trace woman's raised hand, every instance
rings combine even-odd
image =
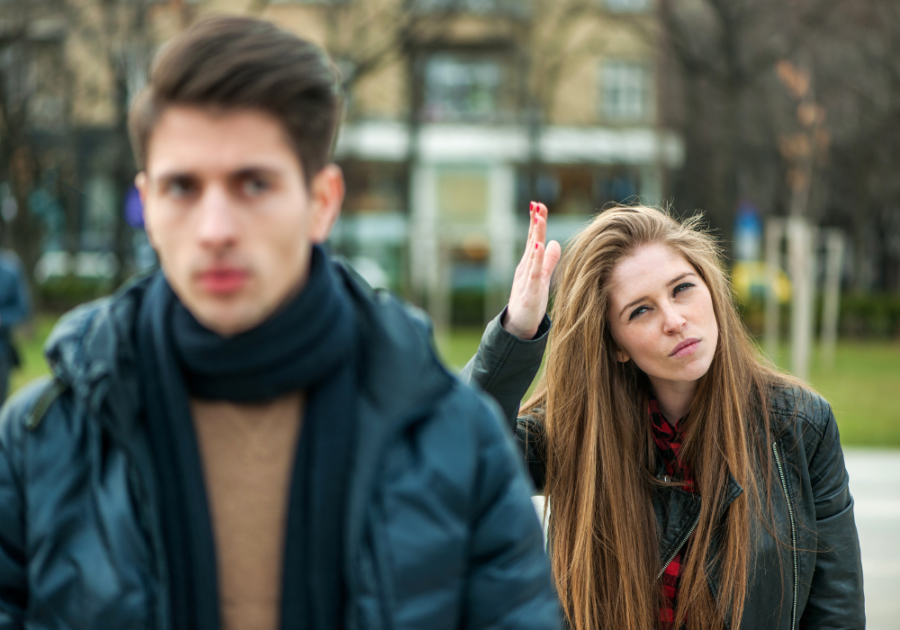
[[[561,249],[558,242],[551,241],[545,245],[547,221],[547,207],[541,203],[531,202],[528,238],[522,258],[517,266],[507,311],[501,323],[506,330],[519,338],[527,340],[533,339],[542,321],[547,309],[551,276],[561,256]]]

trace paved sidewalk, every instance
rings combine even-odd
[[[867,624],[867,630],[900,630],[900,480],[900,450],[876,450],[847,448],[845,452],[845,460],[850,478],[850,487],[855,503],[855,516],[860,539],[865,585]],[[533,497],[538,512],[543,514],[543,497]]]
[[[900,451],[852,449],[848,448],[845,452],[846,467],[850,476],[850,487],[855,503],[854,509],[861,547],[865,585],[867,624],[867,630],[897,630],[900,626],[900,484],[897,479],[900,469]]]

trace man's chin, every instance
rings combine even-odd
[[[224,337],[230,337],[253,329],[266,319],[264,313],[244,308],[236,307],[237,305],[207,305],[194,309],[187,307],[194,316],[204,327],[217,334]]]

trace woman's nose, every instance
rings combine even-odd
[[[686,319],[679,310],[673,304],[668,304],[663,307],[664,325],[664,330],[666,334],[673,334],[678,332],[686,325]]]

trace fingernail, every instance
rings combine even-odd
[[[531,201],[529,205],[530,207],[530,211],[533,212],[535,211],[536,204],[534,203],[536,202]]]
[[[537,243],[535,243],[535,249],[537,250],[539,246],[539,244]]]

